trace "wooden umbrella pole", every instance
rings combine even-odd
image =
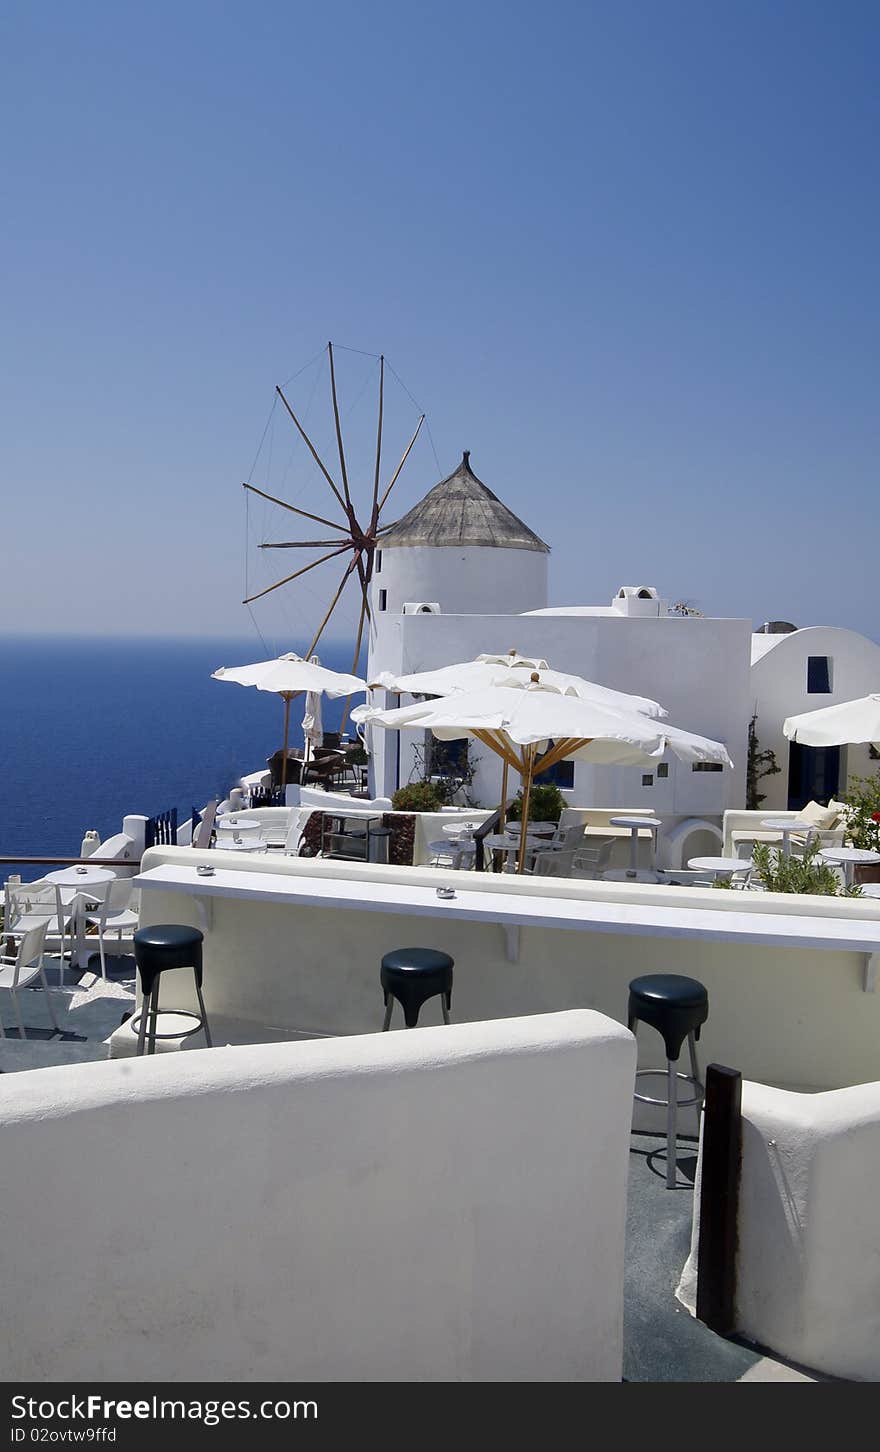
[[[524,872],[528,826],[528,814],[534,761],[536,746],[531,746],[522,752],[523,768],[522,776],[523,786],[522,813],[520,837],[520,844],[517,870],[520,875]]]
[[[507,759],[503,757],[503,763],[500,812],[500,830],[504,830],[506,819],[509,767]]]

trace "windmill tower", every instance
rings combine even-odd
[[[382,631],[383,617],[414,613],[517,614],[547,606],[547,567],[549,547],[472,472],[468,450],[457,467],[381,537],[374,559],[372,583],[372,611],[377,633]]]

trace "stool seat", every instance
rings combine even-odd
[[[429,999],[441,995],[444,1022],[448,1022],[448,1012],[451,1005],[454,959],[442,951],[417,947],[395,949],[384,955],[381,962],[380,980],[386,1008],[384,1030],[389,1027],[394,998],[402,1004],[407,1028],[416,1027],[421,1006]]]
[[[684,1041],[690,1032],[698,1041],[700,1027],[707,1020],[709,1010],[707,989],[699,981],[681,975],[655,974],[636,978],[629,984],[629,1000],[628,1019],[640,1020],[655,1028],[664,1039],[668,1059],[674,1061],[679,1058]]]

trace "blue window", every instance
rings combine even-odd
[[[807,662],[807,694],[831,694],[831,662],[828,656],[809,656]]]

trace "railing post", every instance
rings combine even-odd
[[[717,1064],[707,1066],[703,1124],[696,1312],[699,1319],[719,1335],[729,1335],[735,1330],[735,1290],[738,1212],[742,1137],[741,1110],[742,1077],[739,1071]]]

